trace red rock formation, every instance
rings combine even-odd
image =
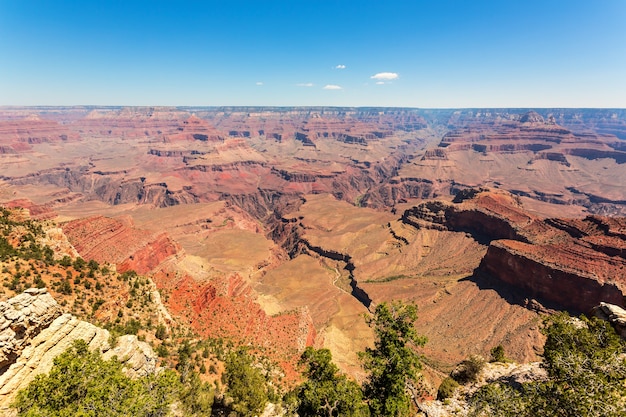
[[[135,107],[133,108],[110,108],[94,109],[85,117],[72,123],[72,127],[82,134],[91,134],[121,137],[125,139],[159,137],[170,132],[175,132],[189,116],[188,113],[172,108],[148,107]]]
[[[587,312],[602,301],[623,306],[626,293],[626,281],[622,276],[626,261],[621,258],[613,258],[576,244],[564,245],[535,245],[509,240],[500,240],[492,242],[481,264],[482,270],[501,280],[524,290],[532,297],[554,302],[562,307],[578,311]]]
[[[9,209],[18,207],[23,208],[28,210],[32,219],[38,220],[42,220],[49,219],[56,217],[57,215],[52,209],[47,206],[42,205],[38,205],[27,199],[18,199],[16,200],[12,200],[2,204]]]
[[[88,260],[94,259],[99,262],[108,262],[116,264],[120,272],[132,269],[141,274],[150,272],[171,256],[175,255],[182,250],[177,243],[171,240],[166,233],[155,233],[133,228],[130,219],[120,220],[99,216],[71,221],[62,226],[63,231],[81,256]]]
[[[212,126],[205,120],[199,118],[194,115],[183,121],[181,125],[177,127],[175,132],[169,133],[165,135],[165,140],[169,142],[184,140],[191,141],[212,142],[223,141],[223,136]]]
[[[420,227],[445,227],[451,230],[471,233],[474,237],[490,245],[478,269],[523,290],[528,297],[552,302],[563,308],[586,312],[603,301],[624,306],[626,294],[626,219],[591,216],[584,219],[542,219],[528,213],[508,193],[483,191],[475,193],[466,193],[466,199],[456,204],[437,204],[427,203],[406,211],[402,217],[405,223]]]
[[[0,121],[0,153],[14,153],[23,152],[31,149],[33,144],[37,144],[47,142],[57,142],[71,140],[76,140],[79,138],[78,134],[72,132],[65,126],[63,126],[54,121],[50,120],[42,119],[37,116],[31,116],[31,117],[13,120],[4,120]]]
[[[552,122],[544,122],[544,118],[535,112],[528,112],[516,120],[493,120],[488,123],[474,121],[463,127],[447,133],[442,139],[439,146],[446,149],[450,152],[472,150],[483,153],[530,152],[539,153],[539,158],[560,162],[570,166],[563,155],[574,155],[589,159],[606,158],[613,158],[619,163],[626,163],[626,152],[617,149],[615,142],[615,137],[599,135],[592,133],[575,133]]]
[[[152,276],[158,288],[168,294],[166,304],[171,313],[182,318],[202,337],[223,338],[258,347],[267,355],[281,364],[288,382],[294,382],[298,376],[296,366],[299,354],[307,346],[314,345],[316,333],[311,318],[304,310],[268,316],[254,299],[253,292],[244,280],[238,274],[205,282],[198,282],[186,275],[179,277],[174,272],[160,271]]]

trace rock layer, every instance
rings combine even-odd
[[[602,301],[623,306],[626,294],[626,279],[622,273],[626,268],[626,220],[619,218],[606,218],[599,216],[589,216],[583,219],[542,219],[525,211],[516,199],[507,193],[476,190],[456,199],[458,203],[426,203],[405,211],[402,217],[404,222],[419,227],[444,227],[450,230],[467,232],[490,246],[481,262],[479,270],[521,289],[531,298],[537,298],[554,303],[559,307],[581,312],[588,312]]]
[[[165,233],[156,233],[135,229],[132,225],[132,220],[128,218],[115,219],[98,216],[68,222],[63,225],[63,230],[80,255],[87,260],[93,259],[101,263],[108,262],[116,264],[121,272],[132,269],[139,273],[146,273],[154,269],[168,258],[175,255],[183,249]]]

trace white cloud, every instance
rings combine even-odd
[[[308,82],[310,83],[300,83],[296,84],[297,86],[302,87],[313,87],[314,85],[315,84]]]
[[[322,88],[325,90],[341,90],[342,88],[341,86],[335,85],[327,85]]]
[[[381,72],[383,73],[378,73],[370,77],[371,79],[384,80],[393,80],[398,78],[400,76],[396,73],[388,72]]]
[[[346,65],[340,64],[338,65],[337,66],[336,64],[335,69],[345,69],[346,67]]]
[[[377,81],[376,84],[379,85],[383,85],[386,83],[383,81]]]
[[[257,87],[258,86],[261,86],[265,84],[262,82],[256,82]]]

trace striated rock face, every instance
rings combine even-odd
[[[49,142],[58,142],[78,139],[79,135],[70,131],[65,127],[52,120],[41,119],[37,116],[31,116],[14,120],[0,120],[0,154],[7,153],[18,153],[31,150],[33,144],[37,144]]]
[[[584,312],[588,312],[602,300],[616,304],[623,304],[626,291],[626,284],[618,273],[626,264],[623,259],[616,264],[605,256],[570,245],[566,246],[537,246],[516,241],[501,240],[492,242],[481,264],[481,269],[503,281],[526,290],[531,296],[557,303],[559,306]]]
[[[87,322],[82,321],[69,314],[62,314],[59,306],[45,289],[31,289],[5,302],[0,303],[0,308],[3,312],[2,331],[0,335],[3,364],[0,374],[0,410],[10,404],[18,390],[28,385],[37,375],[49,372],[53,365],[54,358],[65,351],[75,340],[82,339],[93,349],[98,349],[106,360],[115,356],[122,362],[127,373],[131,376],[140,376],[156,372],[157,357],[147,343],[139,341],[136,336],[128,335],[119,338],[116,347],[111,348],[109,344],[110,335],[108,331]]]
[[[15,200],[12,200],[2,204],[7,208],[23,208],[29,211],[31,219],[41,220],[50,219],[56,217],[57,214],[51,209],[44,205],[38,205],[27,199],[19,199]]]
[[[87,260],[93,259],[99,262],[108,262],[115,263],[121,272],[132,269],[139,273],[147,273],[162,263],[168,258],[175,255],[183,249],[165,233],[155,233],[143,230],[139,230],[132,227],[132,221],[125,218],[121,220],[108,218],[101,216],[96,216],[89,218],[76,220],[63,224],[63,230],[80,255]]]
[[[205,120],[199,118],[193,115],[182,122],[181,126],[177,127],[176,133],[171,133],[166,135],[165,140],[167,142],[171,142],[183,140],[191,141],[214,142],[224,140],[223,136],[212,126]]]
[[[626,279],[623,274],[626,269],[626,219],[589,216],[583,219],[542,219],[525,211],[510,194],[502,192],[478,191],[465,193],[466,197],[457,198],[458,204],[435,202],[425,203],[405,211],[401,219],[406,223],[418,227],[445,228],[469,233],[476,239],[490,245],[481,262],[479,270],[523,290],[529,298],[535,298],[556,303],[559,307],[581,312],[588,312],[602,301],[623,306],[626,294]]]

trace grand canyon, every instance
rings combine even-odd
[[[195,339],[224,339],[240,345],[259,346],[279,366],[288,384],[297,380],[297,360],[307,346],[327,347],[341,370],[359,382],[365,378],[356,353],[371,345],[375,337],[364,319],[378,304],[398,299],[418,306],[417,332],[429,340],[421,350],[429,396],[457,364],[474,354],[488,357],[491,349],[501,344],[510,359],[521,364],[538,361],[545,338],[541,331],[541,317],[560,311],[586,315],[602,303],[626,308],[626,110],[610,109],[439,109],[316,107],[0,107],[0,204],[9,210],[25,209],[22,215],[48,225],[47,243],[59,254],[107,265],[119,274],[138,273],[150,290],[152,311],[135,316],[191,333]],[[132,286],[110,277],[94,315],[100,323],[113,322],[131,298]],[[70,312],[71,303],[58,305],[64,298],[51,271],[42,277],[50,293],[28,290],[54,316]],[[3,370],[20,361],[16,353],[5,358]],[[20,294],[5,284],[2,299]],[[0,402],[8,405],[11,390],[0,391]],[[2,277],[7,282],[13,270],[5,268]],[[130,306],[124,317],[134,317]]]

